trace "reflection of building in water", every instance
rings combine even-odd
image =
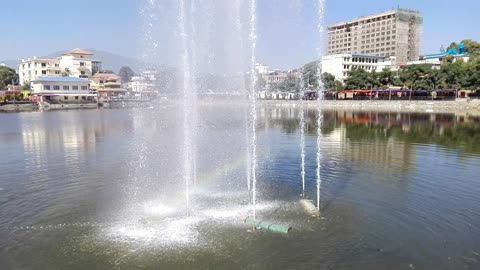
[[[414,168],[415,158],[415,152],[414,147],[410,144],[400,142],[391,138],[387,140],[372,139],[368,141],[356,142],[350,141],[349,146],[343,149],[346,156],[346,158],[355,161],[368,162],[378,167],[378,169],[384,168],[389,170],[408,171]]]
[[[404,143],[390,137],[380,136],[373,135],[376,133],[382,133],[386,132],[382,128],[377,130],[370,130],[370,127],[360,124],[360,127],[347,123],[337,122],[333,131],[323,136],[322,140],[325,147],[321,149],[329,156],[336,156],[342,160],[346,160],[356,162],[364,162],[376,167],[380,170],[384,169],[389,171],[408,172],[414,168],[415,158],[415,152],[414,147],[410,144]]]
[[[77,118],[75,114],[63,114],[59,118],[59,114],[48,117],[44,115],[40,116],[42,117],[25,119],[22,126],[22,135],[24,151],[30,158],[27,165],[36,166],[47,164],[47,160],[59,159],[59,162],[76,163],[83,158],[79,155],[84,155],[86,150],[95,151],[95,147],[97,140],[98,126],[92,125],[90,120]]]

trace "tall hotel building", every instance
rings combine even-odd
[[[373,54],[388,57],[395,56],[397,64],[401,64],[410,61],[418,60],[420,48],[423,19],[419,12],[405,9],[397,9],[391,11],[358,18],[351,21],[338,23],[328,26],[328,54]]]

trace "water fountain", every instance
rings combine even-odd
[[[153,56],[160,56],[159,50],[163,43],[171,45],[175,48],[167,57],[172,59],[172,64],[177,65],[179,82],[178,87],[172,97],[178,108],[178,113],[174,118],[178,127],[174,145],[167,155],[174,168],[182,168],[176,173],[168,173],[169,178],[162,181],[175,183],[176,187],[159,199],[163,205],[149,206],[158,209],[179,209],[165,212],[160,211],[157,216],[168,217],[174,215],[176,219],[182,220],[178,212],[186,213],[197,222],[202,222],[203,218],[227,216],[224,207],[238,208],[239,204],[245,211],[230,211],[250,226],[263,228],[267,230],[288,231],[285,227],[270,226],[276,222],[266,222],[260,219],[258,208],[258,184],[257,115],[258,106],[256,89],[257,79],[256,69],[257,27],[257,0],[237,0],[230,2],[181,0],[173,1],[147,0],[146,7],[147,30],[149,51]],[[212,91],[205,83],[205,77],[210,74],[215,80],[234,74],[248,75],[247,81],[237,85],[235,89],[244,94],[248,101],[240,105],[242,115],[232,115],[243,119],[243,155],[238,159],[243,160],[244,172],[240,178],[246,179],[247,185],[242,187],[243,198],[236,202],[227,196],[228,192],[223,190],[224,199],[220,201],[214,197],[205,177],[201,177],[208,171],[221,169],[218,165],[228,163],[224,158],[234,157],[221,154],[220,160],[215,160],[215,153],[200,127],[205,125],[208,118],[201,116],[205,108],[215,110],[216,104],[200,99]],[[304,116],[305,112],[302,107],[301,124],[302,194],[305,199],[306,180],[305,123]],[[317,203],[315,212],[319,212],[321,183],[320,174],[320,138],[319,136],[317,158]],[[138,155],[145,155],[149,150],[143,137],[138,144]],[[150,188],[153,178],[144,174],[146,189]],[[150,203],[137,196],[135,205]],[[319,1],[319,15],[323,15],[323,2]],[[209,164],[211,159],[218,163],[217,168]],[[148,115],[142,124],[148,125]],[[142,168],[148,168],[149,164],[142,164]],[[319,134],[321,122],[319,117]],[[162,39],[156,41],[155,36]]]

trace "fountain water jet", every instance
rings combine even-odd
[[[257,118],[256,105],[257,100],[256,89],[257,80],[255,67],[256,63],[256,43],[257,39],[256,34],[256,0],[251,0],[250,5],[250,18],[251,30],[250,34],[251,48],[251,67],[250,72],[251,78],[251,90],[250,94],[251,110],[251,166],[252,192],[253,216],[253,220],[256,220],[256,186],[257,182],[256,173],[257,160],[256,145],[257,144],[256,131]]]
[[[304,107],[303,105],[300,114],[300,138],[301,158],[301,168],[302,188],[302,197],[305,197],[305,178],[306,174],[305,167],[305,154],[306,156],[305,149],[305,130],[306,126],[305,119],[305,114]]]
[[[324,26],[325,0],[318,0],[318,23],[317,28],[320,39],[319,43],[319,47],[317,48],[318,58],[319,59],[317,69],[318,83],[317,106],[318,113],[317,124],[317,154],[316,158],[317,166],[316,175],[317,183],[317,209],[320,213],[321,182],[321,137],[322,139],[321,127],[323,119],[322,110],[323,91],[324,89],[321,73],[321,62],[323,54],[324,46]]]
[[[183,84],[183,137],[184,141],[183,152],[183,156],[184,172],[183,176],[185,184],[186,207],[190,208],[190,183],[192,182],[193,174],[193,158],[194,154],[193,137],[193,116],[195,112],[192,112],[192,110],[196,96],[192,73],[192,65],[189,42],[188,43],[187,24],[188,24],[187,15],[186,0],[181,0],[179,4],[179,30],[181,38],[183,51],[182,56]]]

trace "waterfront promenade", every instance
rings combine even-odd
[[[384,100],[324,100],[321,105],[323,109],[330,109],[378,111],[418,112],[436,112],[440,113],[455,112],[466,112],[474,114],[480,114],[480,99],[475,99],[471,100],[465,99],[458,99],[454,101],[418,101],[398,100],[394,101]],[[260,104],[267,106],[299,106],[304,105],[310,108],[317,108],[318,104],[316,101],[292,100],[262,100]]]

